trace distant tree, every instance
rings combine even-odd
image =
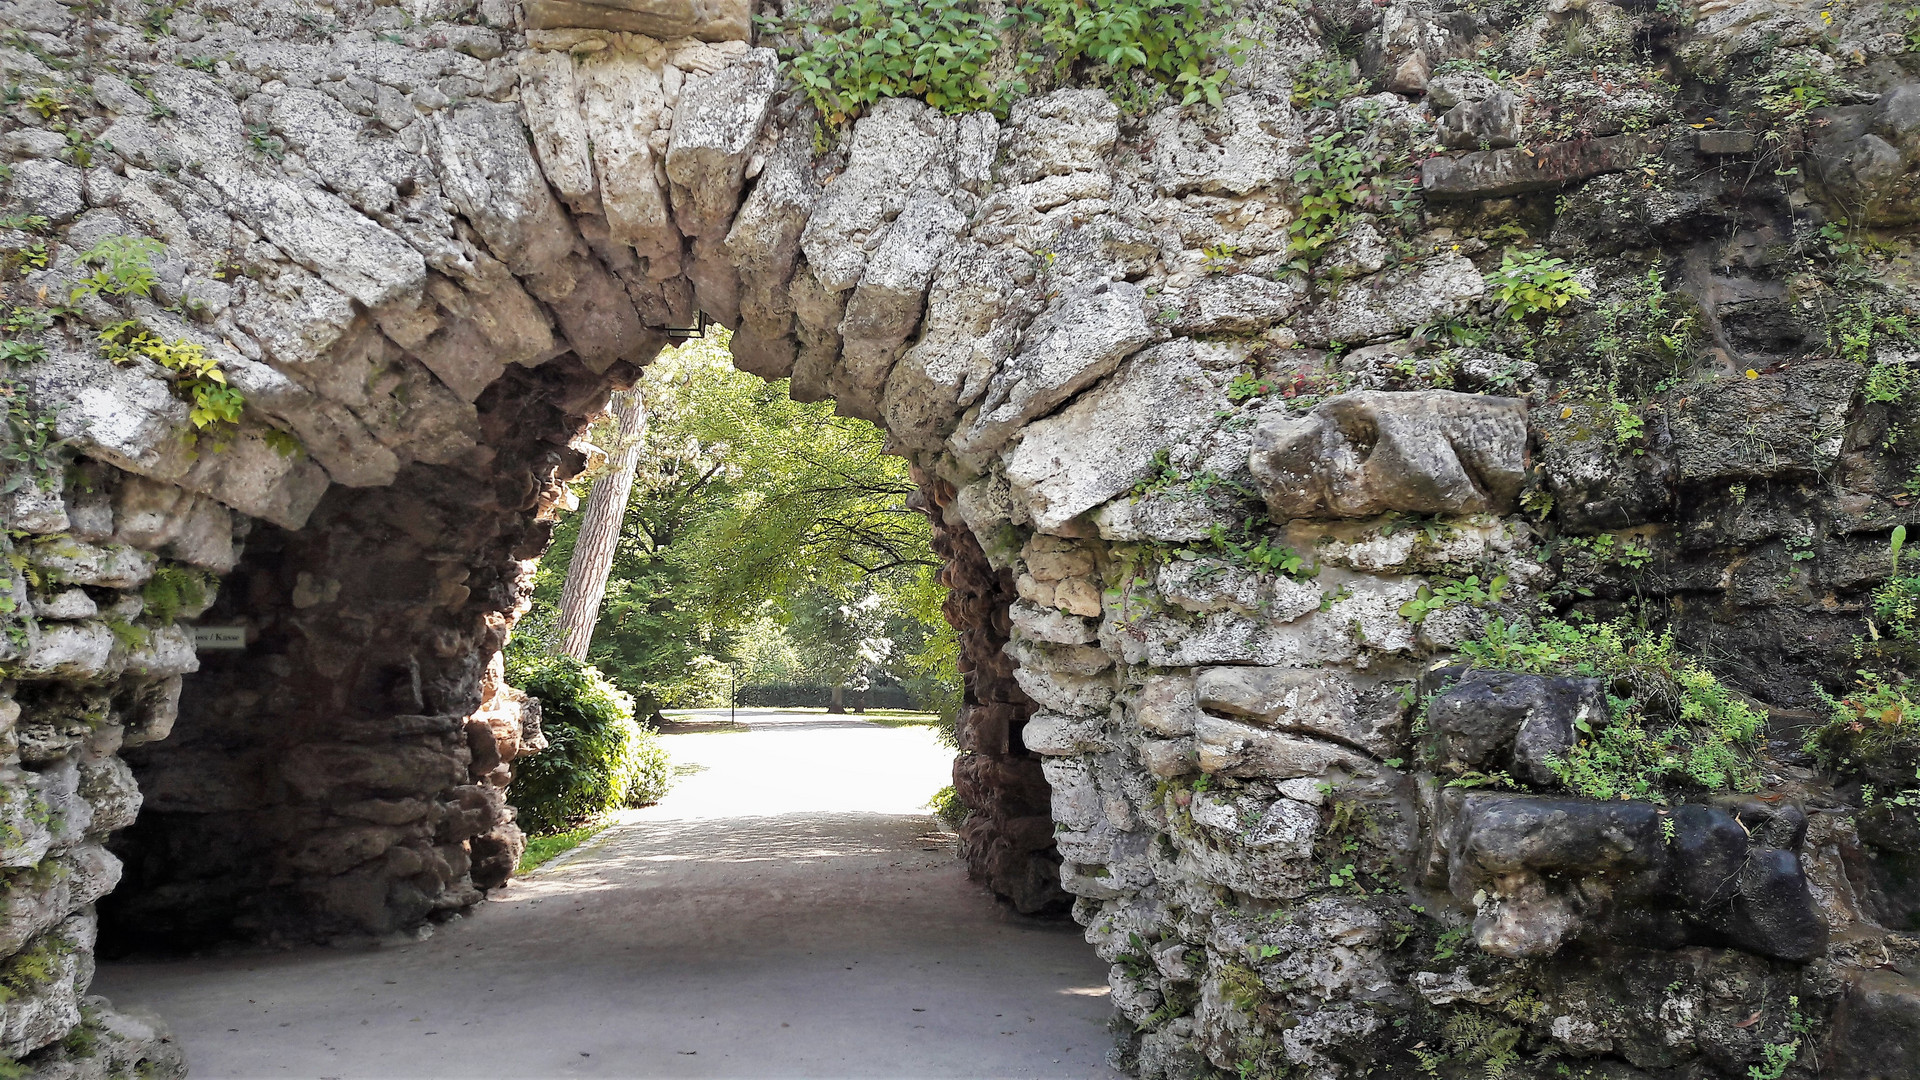
[[[903,661],[899,647],[875,654],[881,638],[920,649],[942,631],[928,519],[906,504],[914,489],[905,460],[883,453],[884,435],[869,423],[834,415],[830,403],[794,403],[784,382],[770,383],[732,369],[723,338],[682,345],[650,365],[639,388],[646,396],[648,418],[588,658],[641,700],[642,708],[724,702],[725,689],[764,645],[755,638],[777,625],[805,678],[845,688]],[[563,591],[562,577],[583,532],[582,514],[564,520],[536,578],[536,609],[523,624],[531,630],[548,620]],[[825,613],[845,605],[859,612],[860,633],[849,639]]]

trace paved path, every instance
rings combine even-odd
[[[96,992],[161,1012],[183,1042],[194,1077],[1108,1077],[1105,970],[1071,924],[1024,921],[968,883],[950,845],[924,839],[934,828],[921,804],[946,781],[950,756],[924,728],[889,729],[839,717],[740,711],[749,731],[664,736],[677,765],[689,770],[662,805],[626,814],[622,823],[423,941],[365,952],[322,950],[185,961],[101,965]]]

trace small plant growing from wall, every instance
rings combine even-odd
[[[1234,51],[1223,27],[1232,6],[1222,0],[1031,0],[1007,5],[1002,15],[990,16],[976,0],[852,0],[825,11],[802,7],[783,18],[761,17],[763,30],[781,37],[789,72],[831,126],[847,124],[883,98],[916,97],[947,113],[986,111],[1000,116],[1050,70],[1058,77],[1084,67],[1094,81],[1112,88],[1123,102],[1141,107],[1164,98],[1181,104],[1219,103]]]

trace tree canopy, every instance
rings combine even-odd
[[[642,379],[649,421],[589,659],[622,688],[664,705],[705,704],[726,693],[730,663],[735,675],[786,671],[790,680],[849,686],[878,672],[945,685],[949,697],[957,691],[952,634],[938,613],[945,591],[938,583],[927,518],[906,504],[914,489],[905,460],[883,453],[883,433],[865,421],[836,416],[830,403],[795,403],[785,381],[768,382],[731,368],[722,336],[695,341],[661,354]],[[563,520],[536,577],[535,605],[515,634],[519,648],[544,647],[578,528],[577,513]],[[575,482],[582,493],[595,477],[590,472]]]

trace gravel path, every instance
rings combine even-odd
[[[155,1008],[174,1026],[196,1077],[1109,1077],[1105,969],[1071,924],[1022,920],[967,881],[950,842],[939,837],[921,804],[946,781],[950,757],[924,728],[890,729],[843,717],[741,710],[745,730],[664,736],[683,778],[661,805],[625,814],[621,823],[424,940],[367,951],[316,950],[170,962],[101,964],[95,988],[119,1003]]]

